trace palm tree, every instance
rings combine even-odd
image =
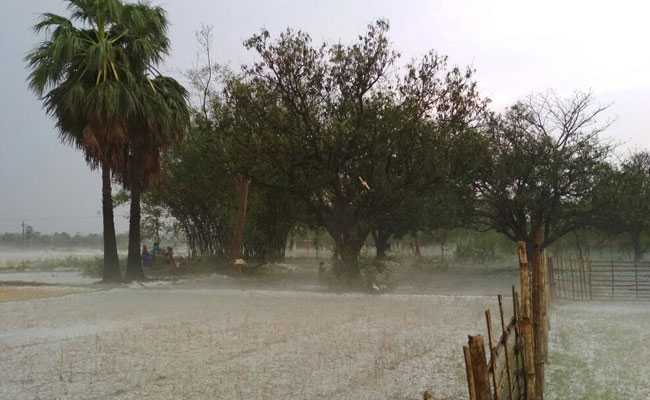
[[[129,230],[129,246],[126,276],[126,280],[140,279],[144,276],[141,263],[140,242],[141,214],[141,196],[144,190],[157,181],[160,174],[160,166],[161,153],[169,147],[181,140],[189,127],[190,115],[187,103],[188,94],[185,88],[172,78],[160,75],[147,81],[149,85],[142,85],[138,93],[143,108],[136,118],[131,120],[129,126],[129,153],[126,183],[130,190],[131,196]]]
[[[180,138],[189,123],[187,91],[172,78],[161,76],[156,67],[169,52],[168,23],[164,9],[143,3],[125,4],[118,0],[68,0],[71,18],[45,13],[35,27],[36,32],[48,31],[50,38],[26,56],[31,72],[29,79],[30,86],[42,99],[47,112],[56,119],[62,141],[80,147],[92,167],[102,166],[105,233],[105,248],[109,248],[107,237],[111,236],[114,243],[111,189],[111,175],[120,179],[132,192],[127,279],[139,279],[143,277],[140,254],[140,195],[149,183],[154,180],[160,168],[160,152]],[[116,245],[114,257],[105,255],[105,277],[119,277]]]
[[[140,3],[125,5],[121,20],[126,33],[121,39],[125,44],[124,49],[134,77],[130,84],[131,93],[138,107],[137,112],[130,115],[127,122],[128,140],[129,145],[126,170],[123,179],[131,194],[129,230],[129,242],[126,279],[130,280],[143,278],[140,247],[141,196],[144,190],[156,181],[159,175],[161,153],[169,147],[181,140],[189,126],[190,116],[188,104],[188,94],[185,88],[172,78],[160,74],[156,66],[169,54],[170,44],[167,33],[168,23],[165,12],[162,8]]]
[[[102,193],[104,236],[104,264],[103,277],[105,281],[121,280],[114,229],[111,179],[112,175],[124,168],[126,147],[128,138],[123,117],[136,111],[135,104],[128,91],[125,72],[129,69],[128,60],[123,48],[124,27],[117,24],[124,11],[124,5],[118,0],[68,0],[70,18],[48,13],[44,14],[34,28],[37,33],[46,32],[48,36],[44,42],[27,55],[26,60],[31,70],[28,81],[30,87],[42,100],[47,113],[56,120],[62,142],[76,146],[82,150],[90,168],[102,168]]]

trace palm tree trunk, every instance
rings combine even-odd
[[[142,259],[140,247],[141,243],[141,197],[144,180],[143,176],[144,172],[143,158],[139,151],[135,151],[130,160],[129,173],[129,182],[131,198],[130,209],[128,254],[126,276],[126,281],[140,280],[144,279],[144,273],[142,267]]]
[[[116,236],[114,222],[111,177],[111,172],[110,167],[102,166],[102,196],[103,228],[104,257],[103,272],[103,282],[118,282],[122,279],[119,267],[119,261],[117,249]]]

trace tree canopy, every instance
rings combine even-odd
[[[342,258],[343,272],[358,273],[357,262],[359,251],[376,221],[433,185],[446,181],[461,160],[456,153],[462,148],[458,144],[472,141],[475,126],[487,102],[478,95],[471,69],[447,68],[447,58],[432,52],[402,68],[397,65],[399,55],[392,47],[387,36],[389,25],[380,19],[351,45],[338,44],[314,46],[309,35],[300,31],[287,30],[274,41],[266,30],[248,39],[244,45],[258,54],[259,61],[244,68],[244,74],[228,86],[227,100],[236,113],[235,126],[239,133],[235,139],[249,158],[245,162],[246,166],[262,166],[261,171],[253,167],[245,171],[256,181],[272,186],[281,186],[304,202],[319,224],[330,233]]]
[[[527,101],[515,104],[502,115],[493,116],[485,132],[487,151],[483,152],[483,167],[475,182],[477,201],[477,216],[483,224],[500,232],[513,240],[531,243],[535,232],[540,235],[542,248],[546,247],[567,233],[588,224],[593,207],[590,200],[594,185],[606,163],[611,148],[600,139],[599,135],[608,124],[598,120],[607,107],[596,106],[590,93],[576,93],[568,98],[561,98],[554,94],[542,94],[530,97]]]

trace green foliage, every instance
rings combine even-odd
[[[82,235],[78,233],[72,235],[66,232],[57,232],[50,234],[45,234],[34,230],[30,236],[26,234],[24,238],[21,233],[6,233],[0,234],[0,246],[39,248],[101,248],[103,244],[103,239],[101,235],[93,234]],[[118,247],[125,247],[128,238],[124,235],[117,235],[117,239]]]
[[[102,276],[103,264],[103,259],[99,257],[90,257],[68,256],[63,258],[53,258],[15,261],[5,262],[0,265],[0,270],[27,271],[78,271],[87,276],[100,278]]]
[[[69,18],[52,14],[43,14],[34,28],[36,32],[46,32],[46,39],[26,56],[29,71],[29,86],[42,100],[46,112],[56,120],[61,140],[82,150],[88,163],[94,168],[99,166],[117,176],[131,191],[132,201],[129,254],[130,277],[139,277],[143,274],[139,267],[140,225],[139,216],[140,194],[159,174],[161,152],[181,138],[189,124],[188,94],[184,87],[170,77],[162,76],[156,67],[169,52],[168,23],[164,10],[145,3],[125,3],[119,0],[88,1],[84,0],[68,0]],[[105,185],[110,185],[110,180],[106,180]],[[107,269],[113,263],[107,262]]]
[[[499,233],[493,231],[487,232],[481,232],[461,231],[463,232],[455,237],[455,249],[454,256],[456,260],[463,262],[486,264],[506,258],[512,258],[515,253],[513,244]]]
[[[606,107],[593,106],[593,99],[589,93],[577,93],[565,100],[554,95],[541,95],[532,97],[526,102],[517,103],[503,115],[494,117],[487,130],[486,150],[476,155],[482,156],[483,166],[475,182],[478,204],[477,213],[482,223],[516,241],[522,240],[531,243],[533,232],[541,229],[544,236],[542,246],[546,247],[566,234],[587,224],[593,211],[590,200],[595,182],[606,162],[611,148],[600,140],[599,134],[608,125],[597,122]]]
[[[613,236],[624,236],[628,238],[628,247],[632,250],[635,260],[639,260],[647,250],[649,245],[645,237],[650,231],[650,153],[640,152],[632,155],[619,166],[612,166],[604,168],[595,187],[593,196],[594,212],[592,219],[594,226]]]
[[[458,155],[485,103],[477,94],[471,71],[447,67],[447,58],[432,52],[401,70],[397,67],[399,54],[390,46],[387,21],[376,21],[355,43],[314,46],[309,35],[300,31],[287,30],[274,41],[265,30],[244,43],[259,55],[259,61],[247,67],[242,77],[230,80],[226,86],[226,101],[235,111],[233,121],[235,129],[234,144],[240,147],[237,168],[264,185],[281,188],[303,203],[317,225],[324,227],[332,237],[350,273],[359,273],[357,262],[360,249],[372,228],[392,226],[387,221],[399,221],[408,208],[409,200],[420,195],[428,188],[446,181],[461,169]]]

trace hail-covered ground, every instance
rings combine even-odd
[[[113,287],[90,285],[84,287],[0,288],[6,298],[0,300],[0,399],[421,399],[423,391],[430,390],[436,399],[458,399],[467,397],[462,349],[468,334],[484,333],[483,311],[489,305],[496,316],[496,293],[507,294],[517,275],[511,270],[492,271],[480,268],[452,269],[448,271],[428,273],[411,283],[405,283],[393,294],[334,293],[304,281],[295,288],[284,285],[241,285],[234,279],[216,275],[169,282],[153,282]],[[31,272],[27,280],[34,281]]]
[[[468,334],[485,334],[484,311],[487,306],[498,317],[495,295],[508,294],[517,277],[515,269],[452,266],[449,270],[408,274],[415,279],[402,281],[395,293],[379,295],[332,293],[320,286],[313,273],[271,282],[235,279],[216,274],[170,281],[114,286],[81,284],[72,277],[35,272],[7,274],[14,286],[0,288],[0,399],[404,399],[420,399],[424,390],[430,390],[436,400],[467,399],[462,349]],[[551,399],[650,399],[650,350],[647,344],[650,334],[650,309],[644,304],[558,303],[553,307],[546,398]],[[35,281],[40,279],[58,282],[56,286],[32,287],[15,286],[15,280]],[[505,297],[507,319],[511,314],[510,298]],[[71,278],[72,287],[59,283]],[[495,318],[494,327],[498,332],[499,320]],[[312,273],[318,263],[310,263]]]
[[[550,351],[547,369],[547,382],[546,399],[551,400],[573,399],[578,400],[650,400],[650,304],[629,302],[621,303],[590,302],[582,303],[562,302],[555,305],[551,314]]]

